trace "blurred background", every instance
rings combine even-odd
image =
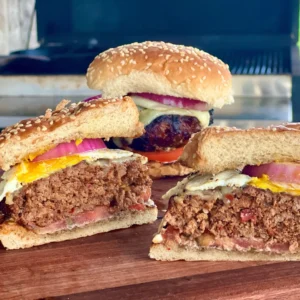
[[[230,125],[241,127],[262,126],[290,121],[300,121],[300,65],[298,44],[299,20],[299,0],[253,0],[249,1],[231,0],[204,1],[200,0],[146,1],[132,0],[0,0],[0,129],[23,118],[42,114],[47,107],[54,107],[63,97],[78,101],[100,92],[89,90],[86,85],[85,75],[88,65],[98,53],[112,47],[137,41],[160,40],[197,47],[217,56],[229,65],[233,76],[234,104],[215,111],[215,124]]]

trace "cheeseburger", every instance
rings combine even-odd
[[[231,74],[227,65],[217,58],[195,48],[161,42],[145,42],[130,44],[107,50],[96,57],[87,70],[87,84],[92,89],[101,90],[103,97],[117,97],[130,95],[139,109],[140,122],[145,125],[145,133],[138,138],[116,138],[112,141],[118,148],[130,150],[148,157],[151,176],[156,177],[178,175],[185,175],[193,170],[183,166],[176,160],[182,154],[183,148],[193,134],[200,131],[211,124],[213,120],[213,107],[221,108],[225,104],[233,103],[232,91]]]
[[[57,107],[55,111],[47,110],[46,114],[36,118],[24,120],[4,130],[0,135],[0,168],[4,170],[0,187],[0,240],[7,249],[25,248],[42,244],[78,238],[112,230],[155,221],[157,216],[157,209],[150,199],[152,183],[145,165],[147,159],[137,154],[123,150],[115,150],[107,149],[102,139],[113,137],[135,138],[143,134],[143,127],[138,118],[138,111],[133,101],[128,96],[121,99],[98,99],[85,103],[67,105],[67,100],[62,101]]]

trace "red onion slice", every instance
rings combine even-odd
[[[101,149],[106,148],[105,144],[102,139],[85,139],[79,144],[77,146],[75,141],[72,141],[68,143],[62,143],[58,145],[54,148],[41,155],[38,156],[33,159],[33,162],[35,162],[52,159],[59,158],[59,157],[71,155]]]
[[[242,173],[248,175],[252,177],[262,177],[263,174],[268,175],[269,179],[275,182],[291,183],[295,183],[300,184],[300,164],[296,163],[270,163],[268,164],[264,164],[257,166],[252,166],[248,165],[243,169]]]
[[[87,102],[98,99],[102,98],[102,94],[98,94],[100,95],[93,96],[88,98],[84,100],[83,101],[83,102]]]
[[[135,96],[140,97],[154,101],[162,104],[180,108],[192,109],[197,110],[204,111],[209,109],[207,103],[199,100],[197,100],[186,98],[170,96],[154,94],[150,93],[130,93],[129,96]]]

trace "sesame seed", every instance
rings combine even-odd
[[[27,121],[26,124],[30,124],[31,123],[31,119],[30,121]],[[43,117],[43,116],[42,115],[42,117]]]
[[[167,54],[166,56],[166,60],[168,60],[171,56],[172,55]]]
[[[37,123],[41,123],[41,120],[39,119],[38,119],[33,123],[39,124]],[[28,125],[31,123],[26,123]]]
[[[211,68],[209,67],[208,66],[208,71],[211,72]]]
[[[182,72],[182,67],[179,67],[179,72]]]
[[[41,127],[37,127],[37,131],[41,131]]]
[[[25,132],[27,130],[23,129],[20,129],[21,132]]]
[[[28,124],[24,126],[27,128],[32,127],[32,124]]]
[[[151,66],[153,64],[149,62],[148,64],[147,62],[147,66]]]
[[[171,81],[175,84],[177,84],[177,81],[175,80]]]
[[[220,70],[218,70],[218,74],[222,75],[220,74],[222,74]]]
[[[166,70],[165,73],[165,75],[168,75],[169,74],[169,70]]]
[[[192,75],[193,80],[195,77],[196,79],[196,75]]]
[[[42,126],[42,131],[47,131],[47,127],[46,126]]]
[[[204,65],[205,69],[207,67],[207,63],[205,61]]]
[[[96,104],[92,104],[91,107],[94,107],[92,108],[96,107]]]
[[[14,137],[16,138],[14,139],[21,140],[20,136],[19,137],[18,135]]]
[[[195,68],[193,67],[190,68],[192,69],[190,70],[195,71]]]
[[[52,126],[54,122],[52,121],[51,121],[48,123]]]
[[[149,59],[148,58],[148,55],[145,55],[145,60]]]
[[[203,70],[205,68],[202,66],[200,66],[200,69]]]
[[[77,118],[73,115],[71,115],[70,118],[71,119],[73,120]]]
[[[204,75],[202,79],[205,80],[206,79],[206,75],[205,77]]]
[[[164,54],[159,54],[158,57],[162,57],[163,55]]]

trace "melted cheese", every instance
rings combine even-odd
[[[47,177],[53,173],[68,167],[74,166],[82,161],[93,162],[100,160],[104,161],[109,160],[119,161],[123,162],[124,160],[133,159],[140,157],[143,163],[148,162],[146,158],[128,151],[120,150],[102,149],[73,155],[37,162],[31,162],[25,161],[9,170],[3,174],[1,183],[0,184],[0,202],[9,193],[13,193],[22,187],[22,185],[30,183],[39,179]]]
[[[208,111],[201,111],[190,109],[179,108],[166,105],[137,96],[132,96],[132,98],[136,104],[140,107],[144,108],[139,110],[140,117],[140,121],[146,126],[150,124],[153,120],[163,115],[179,115],[196,117],[200,123],[204,127],[208,127],[210,119],[210,115]]]
[[[199,122],[202,126],[203,127],[207,127],[209,124],[210,119],[210,115],[208,111],[204,111],[190,110],[178,108],[170,108],[162,110],[145,109],[139,112],[139,119],[144,125],[145,126],[149,125],[153,120],[161,116],[166,115],[176,115],[189,116],[196,117],[199,121]]]
[[[18,181],[22,183],[29,183],[42,178],[49,176],[50,174],[62,169],[75,165],[84,160],[84,157],[77,155],[68,156],[39,162],[23,162],[16,167],[16,176]]]
[[[75,142],[76,146],[77,146],[83,142],[83,139],[76,139]]]
[[[289,183],[283,183],[275,182],[271,181],[267,175],[263,175],[261,178],[253,177],[249,183],[249,185],[251,185],[257,188],[263,189],[267,189],[273,192],[274,193],[278,193],[285,192],[294,195],[300,195],[300,186],[299,184]]]

